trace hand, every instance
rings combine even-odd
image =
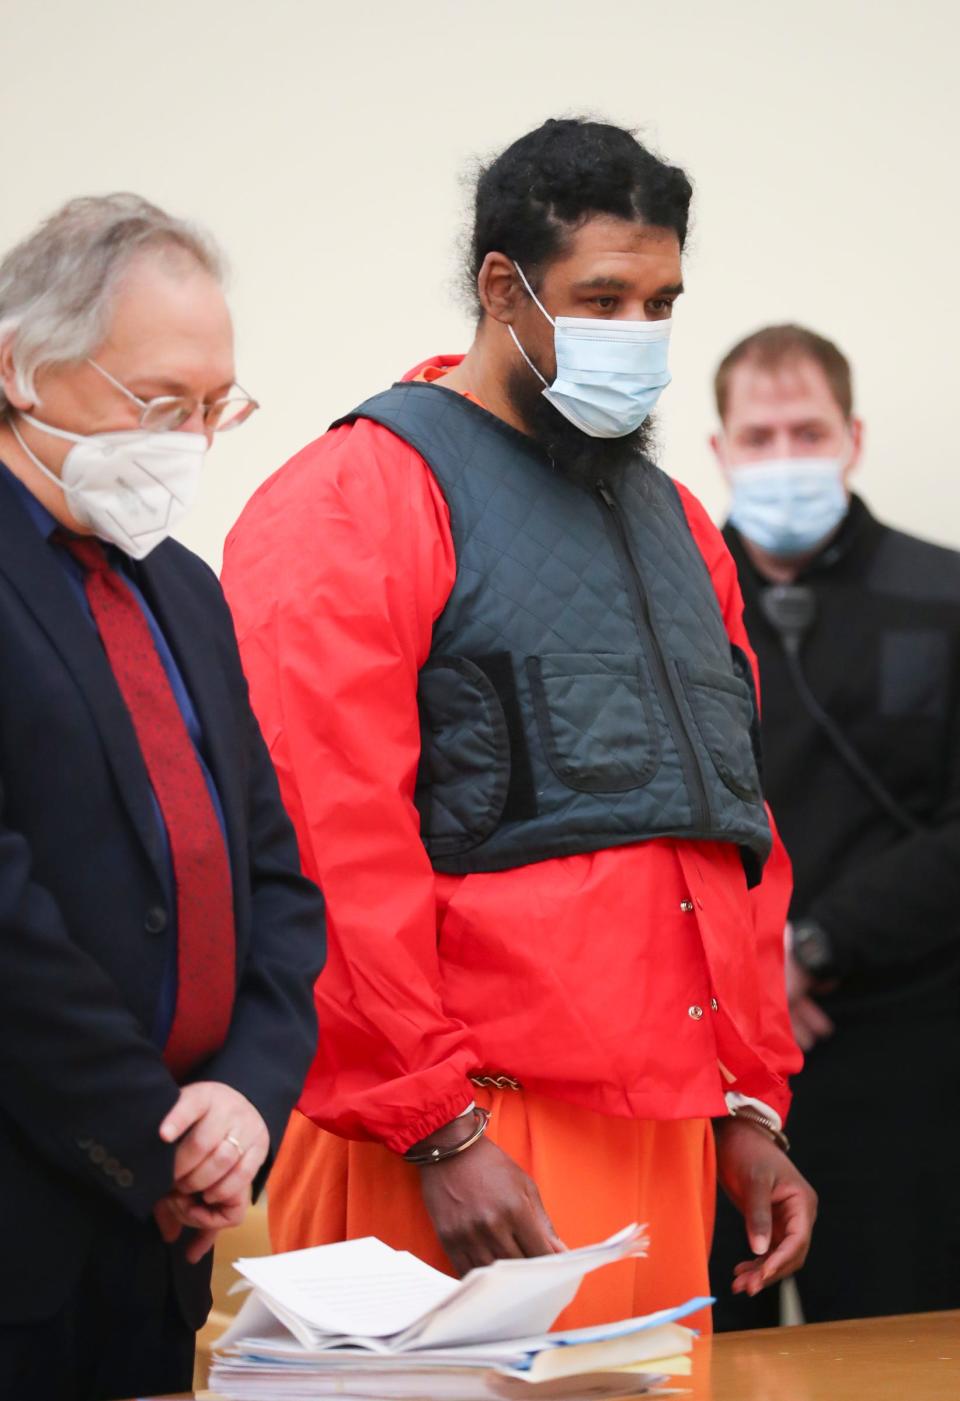
[[[458,1275],[499,1258],[520,1258],[561,1252],[565,1249],[544,1210],[536,1185],[507,1154],[485,1138],[460,1154],[420,1168],[423,1198],[439,1239]]]
[[[268,1130],[260,1114],[246,1098],[229,1086],[216,1082],[199,1082],[183,1087],[177,1103],[160,1126],[160,1136],[166,1142],[177,1142],[174,1169],[176,1191],[186,1196],[201,1192],[207,1204],[217,1204],[239,1198],[249,1187],[266,1158],[269,1148]],[[228,1139],[228,1135],[240,1144],[240,1149]]]
[[[816,1002],[807,997],[801,997],[789,1005],[789,1013],[794,1036],[801,1049],[805,1052],[809,1052],[818,1040],[826,1038],[833,1034],[835,1027],[833,1022]]]
[[[227,1227],[241,1224],[251,1199],[248,1191],[233,1199],[210,1206],[174,1191],[156,1203],[153,1214],[162,1238],[168,1244],[175,1243],[185,1226],[196,1232],[185,1253],[188,1262],[195,1265],[211,1249],[219,1232]]]
[[[749,1244],[757,1258],[737,1264],[734,1270],[733,1292],[753,1295],[796,1272],[806,1260],[817,1209],[816,1193],[777,1145],[761,1130],[742,1120],[731,1118],[717,1127],[718,1174],[722,1187],[744,1217]]]
[[[169,1198],[165,1197],[158,1202],[153,1209],[153,1215],[161,1236],[165,1243],[172,1244],[178,1240],[183,1230],[183,1226],[179,1219]]]
[[[787,953],[785,963],[785,974],[788,1009],[794,1036],[799,1046],[806,1052],[812,1049],[816,1042],[833,1034],[835,1027],[832,1021],[817,1003],[808,995],[811,990],[821,990],[824,986],[815,983],[808,973],[799,965],[791,954]]]
[[[788,949],[785,953],[785,964],[784,968],[785,976],[786,994],[788,1005],[792,1006],[795,1002],[809,993],[813,985],[813,980],[810,976],[799,964]]]

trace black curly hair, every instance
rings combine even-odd
[[[491,251],[501,252],[518,262],[536,285],[539,269],[562,249],[573,232],[593,215],[606,214],[676,231],[682,249],[687,235],[692,186],[683,170],[664,162],[640,143],[632,132],[614,125],[582,118],[547,119],[540,127],[516,140],[480,172],[476,187],[474,221],[470,253],[470,271],[473,290],[485,257]]]

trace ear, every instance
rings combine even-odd
[[[511,324],[527,296],[512,260],[499,252],[491,252],[486,255],[478,276],[478,296],[484,313],[504,324]]]
[[[864,421],[858,417],[851,417],[849,424],[849,429],[852,446],[852,451],[849,462],[844,470],[843,479],[845,485],[859,463],[862,454],[864,439]]]
[[[13,352],[14,336],[11,332],[0,344],[0,386],[7,400],[15,409],[26,411],[32,408],[36,401],[22,393],[14,365]]]
[[[716,459],[718,465],[725,477],[728,473],[728,469],[722,432],[714,432],[709,439],[709,445]]]

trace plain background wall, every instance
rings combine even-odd
[[[960,22],[952,0],[805,0],[799,7],[761,0],[439,0],[417,5],[386,0],[0,0],[0,158],[4,174],[0,242],[3,250],[69,196],[127,188],[207,224],[224,244],[232,265],[240,382],[263,403],[258,415],[212,454],[201,503],[181,537],[217,565],[225,532],[259,482],[334,418],[429,354],[466,348],[472,327],[459,286],[458,249],[466,227],[471,169],[547,116],[587,112],[637,128],[662,153],[687,168],[696,185],[695,221],[671,352],[674,382],[661,403],[661,462],[722,514],[723,492],[705,442],[714,422],[709,382],[717,359],[734,340],[764,322],[797,318],[837,340],[853,360],[868,442],[859,484],[881,515],[921,534],[960,546],[955,436],[960,319],[957,56]]]

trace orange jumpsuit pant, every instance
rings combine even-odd
[[[633,1221],[647,1224],[651,1244],[646,1258],[621,1262],[587,1275],[576,1298],[557,1321],[556,1327],[581,1327],[639,1315],[709,1293],[707,1263],[713,1226],[716,1176],[713,1139],[709,1120],[637,1121],[599,1114],[525,1091],[477,1089],[477,1103],[490,1110],[488,1134],[537,1184],[545,1207],[561,1239],[571,1248],[601,1240]],[[281,1251],[372,1235],[449,1273],[451,1269],[424,1206],[419,1187],[419,1170],[379,1145],[343,1139],[329,1134],[295,1111],[269,1180],[268,1207],[273,1249]],[[709,1309],[684,1321],[708,1331]]]

